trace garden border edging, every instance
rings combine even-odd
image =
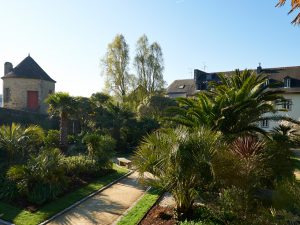
[[[130,207],[116,220],[113,224],[113,225],[117,225],[119,221],[121,221],[122,218],[128,214],[131,209],[135,207],[138,203],[148,192],[151,188],[152,187],[148,187],[142,196],[139,197],[131,206],[132,207]]]

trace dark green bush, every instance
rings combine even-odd
[[[294,167],[293,163],[291,159],[292,155],[292,152],[290,151],[288,143],[276,140],[272,140],[267,143],[266,149],[264,153],[265,157],[267,160],[267,165],[270,169],[272,173],[271,177],[269,178],[273,181],[274,180],[279,180],[288,178],[291,179],[294,177]]]
[[[62,193],[67,185],[67,179],[62,161],[63,156],[61,154],[59,149],[43,149],[38,156],[30,158],[26,164],[22,165],[17,165],[10,167],[7,173],[7,177],[9,181],[15,182],[18,190],[19,194],[26,197],[28,201],[37,204],[42,204],[47,201],[56,197],[61,193]]]
[[[95,160],[89,157],[81,155],[77,156],[71,156],[63,158],[62,161],[65,167],[66,173],[70,176],[76,176],[80,177],[85,176],[91,176],[93,177],[98,175],[99,176],[103,170],[103,169],[99,163]]]
[[[45,146],[48,148],[59,148],[60,136],[60,131],[58,130],[49,130],[46,137],[44,139]]]
[[[95,160],[104,168],[110,168],[112,164],[111,163],[111,159],[114,155],[114,151],[116,144],[116,142],[111,136],[107,135],[99,135],[95,133],[91,134],[87,134],[83,139],[83,141],[86,145],[88,150],[88,154],[91,158]]]
[[[275,192],[273,200],[273,206],[277,209],[281,209],[300,215],[300,187],[299,183],[294,182],[290,180],[284,180],[277,183],[275,188]]]
[[[11,200],[15,198],[19,195],[17,186],[15,182],[7,179],[3,176],[0,175],[0,199],[6,199]]]

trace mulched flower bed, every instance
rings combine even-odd
[[[175,225],[176,223],[176,221],[174,217],[174,208],[172,207],[162,207],[158,205],[156,205],[150,210],[146,216],[140,223],[142,225]]]

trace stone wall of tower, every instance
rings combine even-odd
[[[38,91],[38,98],[39,106],[38,113],[47,113],[47,109],[48,107],[45,101],[49,94],[55,92],[55,83],[47,81],[35,79],[17,78],[3,78],[3,107],[6,108],[21,110],[27,110],[27,91]]]

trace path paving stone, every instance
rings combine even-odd
[[[115,184],[89,199],[67,212],[61,215],[49,223],[47,225],[94,225],[98,224],[105,225],[111,224],[115,221],[134,203],[145,193],[146,187],[140,185],[137,181],[138,174],[136,172],[121,180]]]

